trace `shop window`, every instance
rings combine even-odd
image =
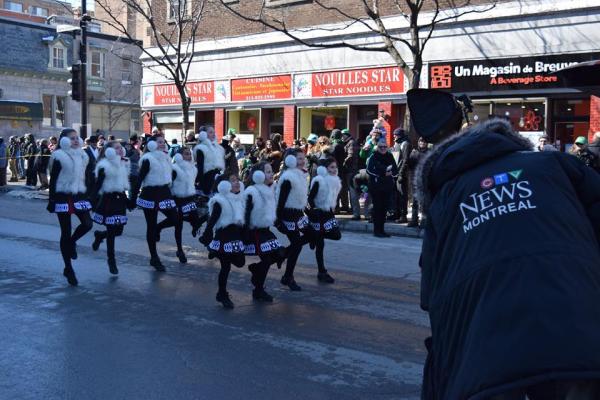
[[[61,128],[65,126],[66,120],[66,97],[50,95],[42,95],[43,111],[43,125],[52,127]]]
[[[261,118],[261,110],[228,110],[227,115],[227,129],[235,129],[239,137],[242,144],[252,144],[257,136],[260,136],[261,128],[260,124]]]
[[[553,115],[555,119],[560,118],[589,118],[590,110],[590,99],[563,99],[559,100],[553,100]]]
[[[4,9],[9,10],[15,12],[23,12],[23,4],[18,2],[6,0],[4,0]]]
[[[299,131],[301,137],[306,137],[310,134],[313,133],[319,136],[329,136],[333,129],[343,129],[347,128],[348,120],[348,106],[342,107],[325,107],[313,108],[307,107],[299,109]]]

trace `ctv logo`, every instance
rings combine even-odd
[[[465,234],[482,224],[495,218],[524,210],[530,210],[538,208],[532,202],[534,192],[529,180],[520,180],[523,170],[516,170],[497,174],[483,178],[480,182],[481,192],[472,193],[467,199],[459,204],[459,211],[462,218],[463,230]]]

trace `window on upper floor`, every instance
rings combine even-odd
[[[287,5],[291,5],[297,3],[306,3],[311,1],[305,0],[266,0],[265,5],[269,7],[273,7]]]
[[[18,2],[8,0],[4,0],[4,9],[16,12],[23,12],[23,4]]]
[[[104,78],[104,55],[101,51],[97,50],[92,50],[90,53],[90,68],[89,72],[92,77],[99,78]]]
[[[124,85],[131,85],[132,83],[132,62],[133,62],[130,58],[126,57],[121,58],[121,83]]]
[[[168,17],[171,22],[179,19],[183,19],[191,13],[192,0],[169,0],[169,10]]]
[[[40,7],[36,6],[30,6],[30,12],[28,12],[32,15],[43,17],[47,17],[49,14],[49,12],[47,8]]]
[[[61,43],[59,42],[49,47],[50,54],[48,67],[54,69],[67,69],[67,48]]]

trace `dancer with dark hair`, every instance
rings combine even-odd
[[[277,219],[276,227],[287,236],[290,244],[286,251],[287,259],[286,269],[280,283],[287,286],[293,291],[300,291],[301,287],[296,283],[293,275],[296,263],[303,246],[309,242],[308,219],[304,212],[307,205],[308,184],[307,175],[304,171],[306,160],[304,153],[290,148],[284,162],[285,168],[279,179],[275,193],[277,201],[276,215]]]
[[[178,218],[175,202],[171,193],[170,186],[172,182],[172,166],[171,161],[166,151],[166,144],[163,137],[158,136],[148,141],[144,154],[140,159],[140,167],[138,179],[138,186],[142,188],[138,198],[138,187],[132,191],[132,203],[136,204],[143,209],[147,225],[146,238],[151,258],[150,265],[160,272],[164,272],[165,268],[158,255],[156,247],[157,237],[157,220],[159,211],[165,215],[176,227]]]
[[[130,190],[129,179],[129,173],[130,167],[129,162],[125,157],[125,151],[119,142],[111,141],[106,143],[99,156],[99,160],[95,168],[95,186],[93,192],[93,198],[97,199],[92,216],[94,222],[106,226],[104,231],[94,230],[94,240],[92,247],[94,251],[98,250],[102,242],[106,239],[107,255],[107,261],[110,273],[116,275],[118,271],[115,256],[115,238],[123,233],[124,227],[127,223],[126,211],[129,204],[126,192]]]
[[[231,300],[227,291],[227,283],[232,264],[239,268],[243,267],[245,263],[243,236],[244,212],[244,202],[241,193],[243,186],[236,175],[223,175],[218,179],[217,192],[209,201],[209,219],[205,230],[199,241],[209,249],[209,259],[218,258],[221,266],[218,278],[218,292],[215,299],[228,309],[234,308],[234,304]]]
[[[182,148],[179,153],[174,156],[172,167],[173,169],[171,191],[177,206],[178,214],[177,224],[175,226],[175,238],[177,247],[177,251],[176,255],[181,263],[187,263],[187,258],[183,250],[182,241],[183,221],[189,222],[192,227],[192,236],[196,237],[197,233],[201,226],[206,220],[205,215],[202,219],[198,216],[195,198],[195,183],[197,172],[196,168],[192,162],[192,154],[190,148]],[[160,234],[163,229],[174,226],[172,219],[166,218],[157,225],[157,240],[160,240]]]
[[[274,225],[276,217],[276,205],[274,192],[272,187],[273,181],[273,169],[269,163],[261,162],[253,167],[251,172],[253,185],[248,187],[244,192],[245,202],[245,255],[257,255],[261,262],[250,264],[248,268],[252,274],[251,281],[254,287],[253,298],[260,301],[273,302],[273,297],[265,291],[264,285],[270,266],[277,262],[279,267],[284,260],[282,246],[270,228]]]
[[[77,259],[76,242],[92,229],[93,224],[89,212],[92,207],[86,194],[87,190],[85,180],[88,163],[88,157],[81,147],[82,141],[74,129],[67,128],[62,131],[60,137],[60,148],[54,151],[50,160],[50,176],[49,199],[47,210],[52,213],[56,213],[61,228],[60,248],[64,264],[63,274],[70,285],[77,286],[78,282],[71,261]],[[72,234],[72,224],[71,217],[74,213],[81,222]]]
[[[329,158],[320,161],[320,165],[317,169],[317,174],[313,179],[311,183],[311,189],[308,197],[308,201],[310,208],[308,215],[311,227],[314,232],[315,253],[318,269],[318,281],[326,283],[334,283],[334,279],[329,274],[324,264],[324,255],[325,239],[337,240],[341,240],[341,233],[337,219],[335,217],[335,210],[339,193],[342,187],[340,177],[339,179],[336,159]]]

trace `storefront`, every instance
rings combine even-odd
[[[10,101],[0,100],[0,136],[20,135],[40,129],[44,116],[42,103],[18,101]]]
[[[467,93],[474,101],[474,109],[471,118],[473,122],[481,122],[493,116],[507,118],[514,128],[535,143],[540,136],[548,135],[553,143],[563,151],[569,148],[577,136],[591,136],[590,127],[590,96],[581,94],[574,90],[565,88],[554,72],[575,63],[600,58],[600,53],[584,53],[580,54],[556,55],[435,63],[429,65],[429,79],[431,88],[447,90],[457,94]]]
[[[219,136],[230,130],[234,130],[244,144],[252,144],[257,137],[267,138],[279,132],[288,144],[299,137],[307,137],[310,133],[329,136],[332,130],[349,128],[355,136],[364,138],[371,129],[380,109],[384,109],[394,127],[401,120],[404,107],[405,80],[402,71],[396,67],[378,67],[363,69],[355,69],[255,77],[215,81],[194,82],[188,83],[188,92],[192,94],[192,109],[190,121],[194,123],[193,129],[197,130],[201,125],[210,124],[215,126]],[[170,135],[181,135],[179,104],[179,95],[174,85],[162,84],[142,86],[143,109],[153,111],[154,124]]]

